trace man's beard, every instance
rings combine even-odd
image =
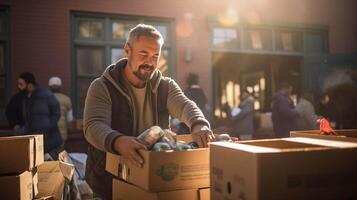
[[[143,64],[141,65],[140,65],[138,69],[132,73],[137,77],[137,78],[141,80],[146,82],[147,81],[151,79],[154,71],[155,71],[155,68],[152,66],[147,64]],[[150,69],[150,71],[145,70],[147,69]]]

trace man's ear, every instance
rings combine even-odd
[[[131,53],[131,49],[128,43],[126,43],[124,47],[124,52],[126,57],[129,57]]]

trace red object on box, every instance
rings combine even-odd
[[[327,135],[337,135],[337,134],[331,127],[328,120],[324,118],[320,118],[322,119],[318,119],[317,122],[320,123],[320,134]]]

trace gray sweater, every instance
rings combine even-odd
[[[84,133],[86,140],[99,150],[110,152],[115,152],[113,149],[113,143],[116,138],[121,135],[126,135],[126,133],[121,133],[111,128],[112,104],[110,94],[107,87],[103,81],[106,80],[113,84],[117,90],[119,92],[125,96],[131,103],[131,110],[134,110],[133,115],[133,130],[136,131],[136,123],[135,108],[132,99],[129,97],[133,95],[124,91],[130,91],[118,85],[110,71],[114,71],[112,69],[118,66],[114,65],[110,65],[105,71],[102,76],[94,80],[91,84],[88,90],[85,102],[84,115]],[[167,101],[166,105],[170,115],[175,118],[177,118],[191,128],[198,123],[203,123],[209,126],[209,122],[204,117],[202,113],[195,103],[187,98],[183,93],[181,89],[175,81],[169,78],[169,88]],[[154,73],[153,78],[148,82],[154,94],[157,94],[158,86],[163,77],[160,71],[156,70]],[[127,59],[123,59],[119,61],[119,65],[125,66]]]

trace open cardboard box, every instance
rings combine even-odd
[[[155,193],[146,191],[140,188],[133,185],[117,179],[113,179],[113,200],[134,200],[132,199],[158,200],[209,200],[209,188],[194,189],[180,190],[176,190],[164,192],[159,192]]]
[[[216,200],[225,199],[250,199],[254,200],[261,199],[268,200],[272,199],[276,200],[295,199],[357,199],[357,143],[338,141],[332,141],[310,138],[297,138],[292,138],[250,141],[235,143],[227,143],[219,142],[211,143],[210,148],[211,192],[211,197]]]
[[[26,171],[20,174],[14,175],[12,175],[0,176],[0,199],[7,200],[13,199],[24,200],[32,200],[34,197],[38,192],[37,184],[38,182],[38,177],[36,171],[36,170],[32,171],[34,172]]]
[[[199,149],[195,149],[183,151],[173,151],[159,152],[145,151],[143,150],[139,151],[144,160],[143,168],[139,168],[134,165],[128,160],[118,155],[107,153],[106,162],[106,170],[115,176],[151,192],[160,192],[174,190],[191,189],[204,188],[209,187],[209,148],[201,148]],[[192,141],[191,135],[185,136],[178,136],[176,140]]]
[[[357,142],[357,129],[343,129],[339,130],[335,130],[335,132],[339,135],[325,135],[319,134],[319,130],[315,130],[299,131],[291,131],[290,134],[291,137],[303,137],[316,138],[330,140],[346,141]]]
[[[39,165],[44,162],[44,156],[43,135],[28,135],[26,136],[20,136],[0,137],[0,174],[11,174],[9,173],[18,174],[22,173],[25,171],[31,171],[35,167]]]
[[[66,181],[66,180],[70,181],[72,178],[75,168],[72,164],[67,163],[59,161],[46,161],[38,167],[38,188],[39,192],[36,198],[43,198],[47,197],[52,196],[54,200],[61,200],[62,198],[63,193]]]

